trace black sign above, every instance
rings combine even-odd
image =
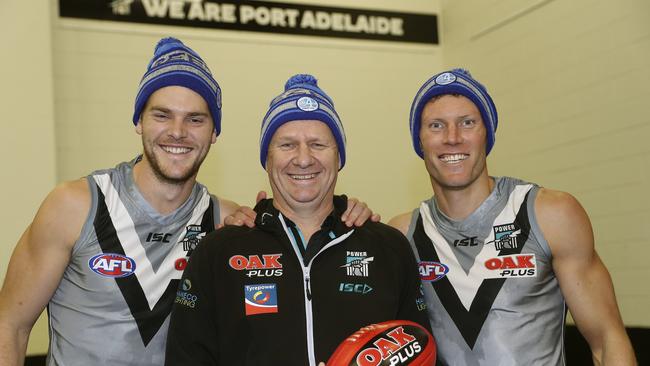
[[[59,0],[60,17],[66,17],[141,23],[273,33],[356,39],[377,40],[438,45],[437,15],[431,15],[329,7],[259,1],[168,0]]]

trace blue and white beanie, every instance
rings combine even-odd
[[[339,171],[345,165],[345,147],[346,141],[344,129],[339,117],[335,110],[333,101],[325,92],[318,87],[317,80],[314,76],[307,74],[297,74],[288,79],[285,85],[285,91],[271,101],[270,107],[263,120],[261,128],[260,147],[260,162],[265,169],[269,145],[276,130],[285,123],[297,120],[317,120],[326,124],[330,129],[337,143],[339,158]]]
[[[418,155],[423,159],[423,154],[420,143],[419,137],[421,125],[421,118],[422,110],[429,100],[436,96],[447,94],[457,94],[465,96],[473,102],[479,110],[487,132],[486,155],[490,152],[495,142],[495,135],[498,123],[498,119],[496,107],[492,99],[483,85],[473,78],[468,70],[457,68],[434,75],[434,76],[425,82],[416,95],[412,104],[410,112],[410,130],[412,138],[413,147]]]
[[[209,108],[214,125],[216,135],[219,135],[221,128],[221,90],[217,82],[213,77],[208,67],[199,55],[176,38],[168,37],[160,40],[156,46],[153,57],[149,63],[140,83],[138,93],[136,97],[133,118],[133,123],[137,125],[143,109],[152,93],[164,87],[171,86],[181,86],[191,89],[203,97]]]

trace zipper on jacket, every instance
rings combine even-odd
[[[312,298],[310,279],[311,266],[317,256],[327,249],[347,239],[354,231],[354,229],[334,239],[321,248],[322,249],[313,256],[307,265],[304,265],[301,254],[297,246],[295,239],[287,227],[282,214],[281,213],[278,217],[285,232],[290,241],[295,254],[302,268],[304,293],[305,295],[304,301],[305,307],[305,318],[309,366],[317,366],[317,361],[315,358],[315,353],[313,323]],[[325,362],[328,360],[319,360],[319,362]]]
[[[311,301],[312,297],[311,294],[310,279],[308,271],[307,273],[304,273],[305,280],[306,284],[306,292],[307,300]]]

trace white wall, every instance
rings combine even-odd
[[[54,125],[50,20],[50,5],[46,2],[27,2],[19,0],[1,0],[0,5],[0,33],[2,37],[2,56],[0,60],[0,105],[3,140],[0,149],[2,168],[0,174],[2,185],[0,192],[0,226],[4,239],[0,247],[0,282],[4,279],[9,258],[15,244],[31,220],[41,201],[55,184],[55,168]],[[30,352],[43,353],[47,350],[46,324],[42,318],[32,338],[38,346],[30,348]]]
[[[494,1],[442,1],[442,45],[446,66],[466,66],[489,87],[497,104],[500,121],[496,145],[489,159],[491,175],[514,175],[537,182],[545,186],[570,192],[579,199],[590,215],[594,229],[597,249],[611,273],[625,324],[633,326],[650,326],[650,318],[645,310],[650,308],[649,267],[650,199],[647,190],[650,185],[650,118],[647,112],[650,77],[650,3],[644,0],[604,1],[575,0],[571,1]]]

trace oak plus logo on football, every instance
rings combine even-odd
[[[369,347],[362,350],[356,357],[356,364],[362,366],[395,365],[404,365],[408,364],[418,356],[423,351],[423,339],[419,339],[400,326],[387,333],[385,337],[380,337]]]
[[[517,254],[491,258],[485,261],[484,266],[491,274],[488,278],[506,278],[529,277],[536,277],[536,259],[535,254]]]
[[[262,255],[250,255],[246,256],[242,255],[235,255],[229,258],[229,263],[230,267],[239,271],[245,271],[246,276],[250,278],[255,277],[277,277],[282,276],[283,272],[282,265],[280,261],[282,254],[264,254]]]

